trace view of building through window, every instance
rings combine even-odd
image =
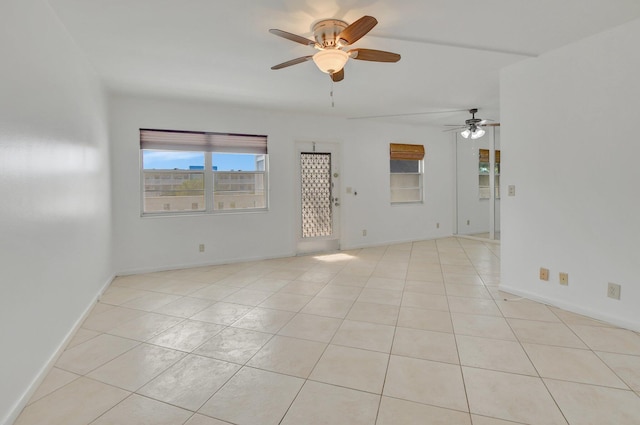
[[[233,210],[266,208],[266,154],[246,154],[207,152],[175,151],[142,150],[144,189],[144,213]],[[206,169],[205,164],[211,164],[210,171]],[[212,192],[213,197],[207,195]]]

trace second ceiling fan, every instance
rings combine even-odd
[[[472,118],[466,120],[464,125],[455,124],[457,125],[445,125],[449,127],[455,127],[444,131],[460,131],[461,136],[466,139],[470,137],[472,139],[477,139],[482,137],[485,133],[485,130],[481,127],[486,126],[494,126],[492,127],[500,126],[500,123],[487,123],[493,120],[476,118],[475,115],[478,111],[477,107],[469,110],[472,115]]]
[[[379,62],[399,62],[401,55],[386,51],[358,48],[345,50],[346,47],[353,44],[369,32],[378,22],[373,16],[364,16],[350,25],[343,21],[335,19],[327,19],[319,21],[313,26],[314,40],[277,29],[270,29],[269,32],[273,34],[301,44],[310,46],[318,50],[316,54],[296,58],[271,67],[271,69],[276,70],[313,60],[320,70],[330,75],[334,82],[342,81],[344,77],[344,67],[348,59],[352,59]]]

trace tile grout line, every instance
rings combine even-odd
[[[551,392],[543,378],[542,378],[538,369],[525,348],[518,335],[514,330],[511,324],[508,320],[505,320],[507,324],[516,338],[517,341],[525,355],[536,372],[537,378],[543,385],[545,389],[560,413],[567,424],[571,425],[563,410],[561,408],[558,402]]]
[[[463,388],[465,395],[465,399],[469,416],[470,423],[473,423],[471,415],[472,415],[468,392],[467,391],[467,386],[466,382],[462,368],[462,362],[460,358],[460,353],[454,325],[451,311],[449,303],[449,299],[447,291],[447,286],[444,284],[447,303],[449,310],[449,318],[453,334],[454,343],[456,348],[456,353],[458,360],[458,364],[460,375],[462,380]],[[440,252],[438,249],[438,257],[440,260]],[[443,274],[443,282],[444,280],[444,271]]]
[[[397,315],[393,331],[393,335],[391,341],[391,346],[389,347],[389,351],[384,375],[382,385],[380,392],[380,396],[378,402],[378,406],[375,417],[374,424],[377,424],[380,412],[383,397],[387,379],[394,344],[398,326],[397,325],[399,319],[399,315],[402,307],[402,301],[404,298],[404,294],[406,283],[406,273],[405,278],[401,296],[400,305],[398,309],[398,315]]]

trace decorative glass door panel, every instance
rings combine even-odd
[[[308,153],[304,152],[300,154],[301,188],[302,238],[308,238],[327,237],[333,234],[332,202],[331,153]]]

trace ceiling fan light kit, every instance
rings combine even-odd
[[[476,118],[475,115],[478,111],[477,107],[469,110],[472,115],[472,118],[465,120],[465,125],[461,127],[462,131],[461,130],[460,134],[464,139],[470,138],[474,140],[480,138],[486,134],[486,131],[482,127],[489,120]],[[454,130],[460,130],[459,128]]]
[[[321,50],[313,55],[313,61],[322,72],[329,74],[342,70],[349,58],[348,54],[341,50],[336,49],[332,50]]]
[[[480,138],[485,135],[485,130],[477,126],[475,130],[471,132],[471,139],[476,139]]]
[[[280,37],[308,46],[313,47],[318,50],[317,54],[302,57],[287,61],[271,67],[274,71],[304,62],[312,59],[319,69],[323,72],[329,74],[334,82],[341,81],[344,77],[344,67],[349,59],[379,62],[398,62],[402,56],[395,53],[377,50],[357,48],[346,51],[342,50],[357,41],[365,35],[377,24],[377,20],[370,16],[364,16],[350,25],[343,21],[335,19],[327,19],[318,21],[313,27],[315,41],[301,36],[277,29],[271,29],[269,32]]]

